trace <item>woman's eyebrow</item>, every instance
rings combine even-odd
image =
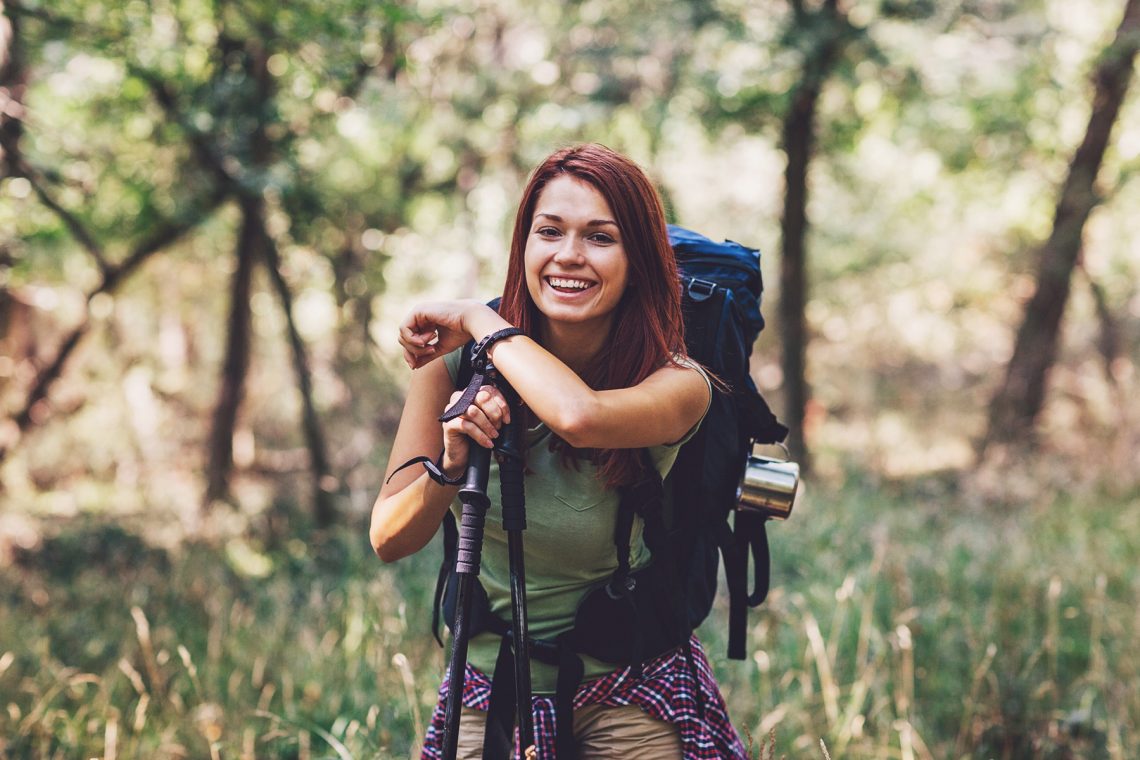
[[[596,219],[587,222],[586,226],[598,226],[607,225],[618,226],[615,221],[607,219]],[[543,212],[535,213],[535,218],[544,217],[550,220],[558,222],[564,222],[563,218],[555,214]]]

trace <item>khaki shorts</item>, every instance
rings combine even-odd
[[[682,760],[682,751],[679,731],[676,726],[652,717],[638,706],[587,705],[574,711],[575,737],[579,746],[580,760],[605,760],[644,757],[656,760]],[[481,760],[487,712],[462,707],[457,756],[460,760]]]

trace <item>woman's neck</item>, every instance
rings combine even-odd
[[[544,321],[541,332],[544,347],[579,375],[586,371],[601,351],[609,336],[610,323],[608,319],[603,326],[594,322],[569,324]]]

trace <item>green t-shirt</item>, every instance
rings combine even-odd
[[[561,453],[550,449],[552,435],[544,423],[527,431],[525,494],[527,527],[523,535],[529,633],[536,638],[551,639],[572,627],[575,613],[587,591],[608,580],[618,563],[612,536],[620,497],[616,490],[607,490],[597,476],[597,465],[580,459],[577,469],[563,464]],[[487,515],[479,579],[488,595],[492,612],[509,622],[511,614],[507,536],[501,525],[501,506],[497,464],[492,460],[488,491],[491,505]],[[486,633],[471,638],[468,657],[470,663],[487,674],[493,671],[500,643],[497,635]],[[694,434],[700,422],[677,443],[648,448],[652,459],[662,478],[671,470],[680,446]],[[557,669],[531,660],[533,692],[551,695],[555,690]],[[645,567],[651,556],[643,540],[643,522],[636,517],[631,535],[631,568]],[[585,680],[600,677],[614,670],[611,665],[585,657]],[[459,354],[457,350],[444,358],[453,382],[457,373]],[[451,507],[458,521],[462,505],[457,499]]]

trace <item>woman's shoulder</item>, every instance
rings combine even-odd
[[[670,362],[665,366],[694,371],[704,380],[708,390],[708,401],[705,412],[711,403],[712,394],[716,385],[712,374],[701,364],[686,354],[677,353],[672,356]]]

